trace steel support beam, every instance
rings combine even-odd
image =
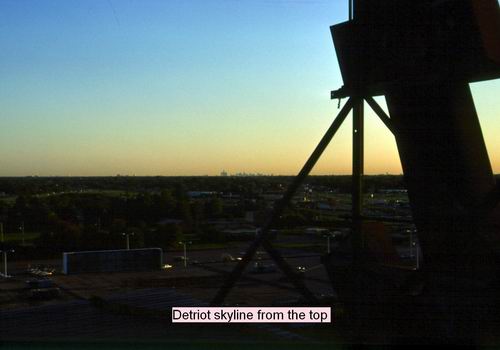
[[[391,119],[380,106],[371,96],[365,97],[366,101],[372,109],[377,115],[389,130],[394,134],[394,128],[393,123]]]
[[[284,195],[282,199],[276,202],[273,211],[253,242],[246,251],[242,259],[231,272],[214,298],[211,302],[211,305],[220,305],[224,302],[225,298],[240,277],[258,249],[261,244],[304,297],[310,301],[315,301],[314,294],[309,291],[302,280],[298,278],[295,272],[272,246],[268,239],[270,229],[280,217],[300,186],[308,175],[334,136],[353,107],[353,100],[350,98],[343,107],[299,173],[290,185]]]
[[[366,288],[359,277],[362,271],[363,257],[362,209],[363,203],[363,185],[364,163],[364,99],[358,95],[353,98],[352,143],[352,188],[351,192],[352,208],[352,229],[351,233],[352,255],[352,268],[351,272],[354,276],[354,283],[351,297],[353,304],[353,329],[359,329],[361,316],[364,288]]]
[[[364,100],[360,97],[354,97],[353,110],[352,147],[352,216],[353,226],[351,235],[354,261],[355,263],[359,262],[360,252],[362,248],[362,239],[361,228],[363,197],[363,185],[364,163]]]

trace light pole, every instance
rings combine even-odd
[[[130,242],[129,238],[130,236],[134,236],[134,235],[133,231],[132,233],[122,233],[122,235],[126,237],[126,249],[129,250],[130,250]]]
[[[15,251],[14,249],[10,249],[8,250],[0,251],[1,252],[3,253],[4,261],[4,272],[3,277],[8,278],[6,277],[11,277],[8,275],[7,260],[7,253],[14,253]]]
[[[183,245],[184,259],[184,267],[187,268],[187,244],[192,244],[192,242],[190,241],[186,242],[184,241],[180,241],[182,242],[177,242],[181,245]]]
[[[327,254],[330,254],[331,250],[330,243],[331,235],[328,235],[326,236],[327,240]]]
[[[331,250],[331,246],[330,242],[331,238],[334,238],[336,234],[335,234],[336,232],[332,233],[329,233],[322,236],[325,237],[326,237],[327,241],[327,254],[330,254]]]

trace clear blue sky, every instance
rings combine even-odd
[[[221,171],[295,174],[337,113],[336,102],[329,101],[329,91],[342,85],[328,26],[347,19],[347,0],[42,0],[0,0],[0,175],[105,175],[126,174],[149,175],[214,175]],[[401,172],[393,138],[373,115],[367,113],[367,173]],[[497,115],[500,84],[496,81],[475,85],[473,89],[495,171],[500,173],[500,143],[495,136],[500,127]],[[314,172],[319,174],[350,173],[350,126],[347,122]]]

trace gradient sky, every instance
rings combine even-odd
[[[34,0],[0,0],[0,176],[35,175],[217,175],[224,169],[229,172],[257,172],[269,174],[296,174],[337,113],[337,101],[329,101],[329,91],[342,85],[328,26],[347,19],[347,0]],[[367,107],[366,136],[366,173],[402,173],[394,139]],[[500,80],[472,85],[473,92],[494,171],[500,173],[500,119],[497,112]],[[346,122],[313,172],[317,174],[348,174],[351,169],[350,117]]]

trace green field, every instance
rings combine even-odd
[[[9,205],[13,205],[15,203],[17,196],[4,196],[0,197],[0,202],[3,202]]]
[[[18,232],[13,232],[15,233],[4,233],[4,240],[5,242],[16,243],[22,243],[22,233]],[[25,242],[25,243],[29,243],[33,241],[39,237],[41,233],[37,232],[25,232],[24,236]]]
[[[36,194],[35,197],[43,198],[53,196],[73,194],[98,194],[113,197],[132,196],[136,196],[138,192],[119,190],[97,190],[89,189],[91,190],[75,191],[69,191],[50,193]],[[17,198],[17,196],[4,196],[0,197],[0,202],[3,202],[9,205],[14,205]]]

